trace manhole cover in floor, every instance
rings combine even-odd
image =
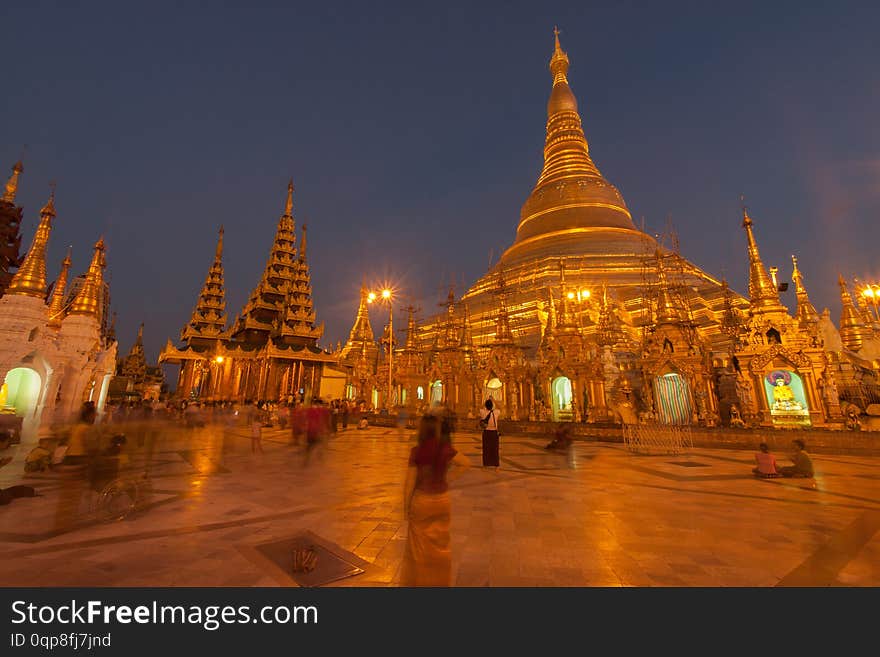
[[[683,467],[711,467],[707,464],[704,464],[696,462],[684,461],[676,461],[672,462],[668,462],[669,464],[676,465]]]
[[[320,586],[365,572],[361,566],[366,563],[355,554],[346,551],[308,531],[304,531],[296,535],[275,541],[254,546],[254,549],[281,569],[299,585],[305,587],[313,587]]]

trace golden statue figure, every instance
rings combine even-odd
[[[790,385],[791,375],[786,372],[780,371],[776,371],[771,375],[773,403],[772,410],[783,411],[799,411],[804,410],[803,406],[795,397],[794,392]]]

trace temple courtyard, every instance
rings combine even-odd
[[[752,451],[694,448],[676,455],[633,455],[618,443],[578,441],[570,454],[545,451],[548,439],[501,435],[501,469],[480,467],[480,436],[475,431],[456,433],[455,444],[474,464],[452,482],[453,583],[457,586],[702,586],[879,586],[880,578],[880,457],[814,453],[816,481],[800,479],[757,480],[751,475]],[[402,511],[402,490],[413,432],[381,427],[340,432],[307,459],[303,445],[290,445],[289,431],[266,429],[263,454],[252,454],[249,436],[242,427],[210,425],[200,429],[160,428],[156,442],[132,440],[131,474],[141,480],[142,506],[123,520],[109,522],[98,517],[95,495],[75,474],[51,472],[22,476],[21,456],[0,470],[0,487],[23,484],[35,487],[39,495],[0,507],[0,585],[9,586],[397,586],[407,530]],[[316,570],[306,574],[292,571],[292,550],[303,545],[318,550]]]

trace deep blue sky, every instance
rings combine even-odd
[[[3,101],[0,105],[0,163],[3,180],[26,143],[25,171],[18,199],[25,209],[24,241],[29,244],[51,179],[57,180],[57,222],[50,244],[50,279],[54,277],[66,245],[73,244],[75,271],[86,269],[94,241],[104,233],[122,353],[127,351],[142,320],[148,359],[187,321],[213,256],[218,225],[226,225],[225,263],[229,315],[233,318],[260,277],[291,175],[296,185],[295,216],[309,224],[309,252],[318,318],[326,322],[325,344],[345,339],[354,316],[361,276],[372,282],[389,277],[431,313],[449,280],[470,285],[514,238],[519,211],[541,168],[553,25],[558,24],[594,160],[652,232],[663,230],[670,214],[685,256],[716,275],[726,275],[738,292],[747,292],[747,259],[738,198],[745,193],[765,262],[790,277],[790,253],[797,253],[814,303],[839,315],[838,275],[878,278],[876,225],[880,202],[880,85],[877,4],[749,3],[599,3],[579,2],[482,3],[158,3],[59,5],[35,1],[1,3]]]

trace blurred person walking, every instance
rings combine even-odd
[[[265,413],[255,402],[248,407],[248,422],[251,434],[251,443],[252,453],[263,453],[262,442],[262,429],[265,422]]]
[[[468,459],[452,447],[451,433],[444,431],[442,419],[432,415],[426,415],[421,419],[418,431],[418,444],[410,450],[404,495],[404,515],[408,523],[407,539],[402,571],[401,587],[451,586],[451,541],[450,537],[451,505],[449,493],[449,481],[471,465]],[[450,468],[453,464],[459,467],[452,472]],[[446,431],[452,426],[447,424]]]
[[[306,449],[303,464],[305,467],[309,464],[312,453],[317,450],[330,433],[331,429],[331,413],[320,397],[313,400],[312,405],[306,411]]]

